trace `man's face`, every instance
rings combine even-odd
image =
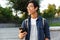
[[[27,10],[29,14],[30,15],[36,12],[36,8],[34,7],[33,3],[29,3],[27,7]]]

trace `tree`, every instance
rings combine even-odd
[[[7,22],[8,21],[9,23],[9,19],[10,21],[13,15],[12,14],[12,10],[9,8],[4,8],[0,7],[0,22]]]
[[[53,5],[49,4],[48,7],[48,9],[45,9],[44,12],[43,17],[50,19],[54,18],[54,17],[56,13],[56,8],[55,4],[51,4]]]
[[[14,8],[16,12],[16,16],[18,11],[19,10],[25,12],[27,12],[26,8],[27,2],[30,0],[7,0],[10,2],[8,3],[12,5],[12,8]],[[38,0],[38,1],[36,0],[38,2],[40,1]],[[35,1],[35,0],[34,0],[34,1]]]
[[[60,5],[57,10],[58,16],[60,16]]]
[[[17,16],[17,12],[20,10],[21,11],[26,12],[26,7],[27,1],[30,1],[28,0],[7,0],[10,2],[8,3],[12,5],[12,8],[14,8],[16,13],[16,17]]]
[[[25,12],[26,12],[26,8],[27,2],[30,0],[7,0],[10,2],[8,3],[12,5],[12,8],[16,9],[14,10],[19,10]],[[38,2],[40,1],[38,0],[38,1],[36,0]],[[35,1],[35,0],[34,0],[34,1]]]
[[[0,23],[21,23],[21,19],[19,17],[13,16],[12,11],[13,10],[9,7],[4,8],[0,7]]]

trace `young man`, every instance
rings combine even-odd
[[[20,29],[19,38],[22,39],[25,37],[25,40],[50,40],[50,35],[49,26],[45,18],[44,23],[44,25],[42,20],[44,19],[42,17],[38,15],[38,11],[39,7],[38,3],[35,1],[29,1],[27,5],[27,11],[30,16],[30,17],[26,19],[28,19],[26,24],[26,20],[25,19],[22,23],[22,27],[24,28],[27,27],[28,28],[28,32],[24,31],[26,32],[21,33],[22,29],[21,31]],[[28,22],[28,26],[27,24]],[[27,25],[27,26],[26,27],[26,25]]]

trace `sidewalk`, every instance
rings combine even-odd
[[[50,30],[53,31],[60,31],[60,26],[54,26],[50,27]]]
[[[18,36],[19,32],[18,34],[19,29],[17,28],[0,28],[0,40],[20,40],[18,37]],[[50,37],[51,35],[51,40],[60,40],[60,27],[50,27]],[[55,30],[53,31],[51,31],[51,30]],[[56,32],[56,30],[57,30],[57,31]],[[59,31],[58,32],[58,30],[59,30]],[[58,37],[57,38],[57,36],[58,36]]]

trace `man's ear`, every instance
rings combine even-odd
[[[35,9],[37,12],[38,8],[38,7],[36,7]]]

